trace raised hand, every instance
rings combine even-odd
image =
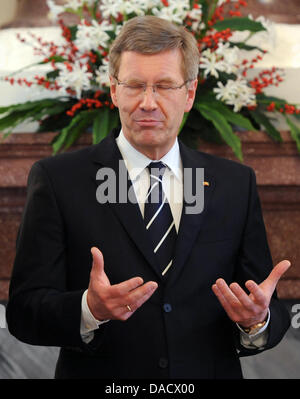
[[[156,282],[151,281],[144,284],[142,277],[136,277],[115,285],[111,285],[109,280],[104,270],[104,260],[101,252],[98,248],[94,247],[91,250],[93,258],[93,262],[90,275],[90,279],[87,296],[87,302],[90,310],[94,317],[99,321],[106,320],[120,320],[125,321],[141,306],[150,298],[158,286]]]
[[[230,319],[244,327],[250,327],[266,319],[271,298],[278,282],[281,277],[287,270],[291,264],[288,260],[283,260],[276,265],[266,279],[262,283],[258,285],[254,281],[250,280],[245,283],[246,288],[250,291],[249,295],[242,289],[238,283],[234,282],[228,286],[224,280],[220,278],[216,282],[212,287],[213,292],[217,297]]]

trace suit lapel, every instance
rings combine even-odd
[[[181,219],[178,234],[174,259],[168,280],[168,284],[170,284],[178,278],[189,255],[194,245],[197,235],[198,235],[205,220],[213,193],[215,185],[215,181],[213,176],[209,172],[204,158],[201,165],[201,158],[199,157],[199,153],[196,153],[180,143],[180,150],[183,167],[183,169],[189,168],[192,172],[191,174],[192,180],[193,193],[196,193],[196,168],[204,168],[204,181],[210,185],[204,185],[204,208],[202,212],[197,214],[186,214],[186,207],[192,205],[187,203],[186,198],[184,198]],[[187,183],[188,182],[184,181],[184,188]]]
[[[117,201],[113,203],[108,203],[110,207],[139,250],[153,269],[157,276],[161,279],[162,277],[159,271],[159,266],[149,242],[142,215],[137,201],[127,201],[121,204],[118,200],[120,192],[119,191],[119,184],[120,172],[119,167],[120,163],[123,159],[115,140],[120,130],[114,129],[107,138],[106,138],[99,144],[94,146],[92,150],[92,160],[95,166],[93,175],[91,176],[97,187],[101,183],[96,180],[97,169],[98,171],[100,167],[106,167],[114,170],[116,177],[116,195]],[[127,190],[129,190],[132,185],[131,181],[128,177],[128,173],[126,169],[125,176],[121,171],[123,180],[126,175],[127,183]]]

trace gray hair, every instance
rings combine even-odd
[[[198,75],[199,63],[200,56],[197,42],[194,36],[182,26],[178,26],[166,20],[153,16],[139,16],[128,20],[122,28],[119,34],[111,46],[109,54],[109,72],[111,76],[117,76],[119,71],[121,54],[125,51],[132,51],[144,54],[155,54],[163,51],[175,49],[180,49],[182,56],[182,69],[185,81],[190,81],[196,79]]]

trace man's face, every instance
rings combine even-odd
[[[124,134],[128,141],[139,151],[153,159],[158,159],[167,153],[174,143],[180,127],[184,113],[190,110],[194,100],[197,84],[197,80],[184,85],[184,79],[182,69],[182,55],[179,49],[174,49],[151,55],[147,55],[129,51],[124,52],[121,56],[119,72],[117,77],[119,82],[128,84],[129,88],[122,84],[118,85],[116,80],[111,77],[111,95],[114,105],[119,108],[119,113]],[[183,85],[181,88],[168,90],[158,90],[154,93],[151,86],[156,84],[177,87]],[[145,91],[131,89],[138,84],[144,84],[148,85]]]

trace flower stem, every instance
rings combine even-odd
[[[21,68],[13,72],[6,76],[11,77],[12,77],[23,71],[28,69],[34,66],[40,65],[44,63],[42,62],[36,62]],[[0,77],[0,80],[4,80],[4,78],[2,77]]]
[[[214,14],[217,7],[218,1],[219,0],[212,0],[214,1],[207,0],[207,3],[211,3],[208,14],[208,21],[210,21]]]
[[[248,36],[244,41],[244,43],[245,43],[252,38],[252,36],[256,33],[254,32],[250,32]]]

